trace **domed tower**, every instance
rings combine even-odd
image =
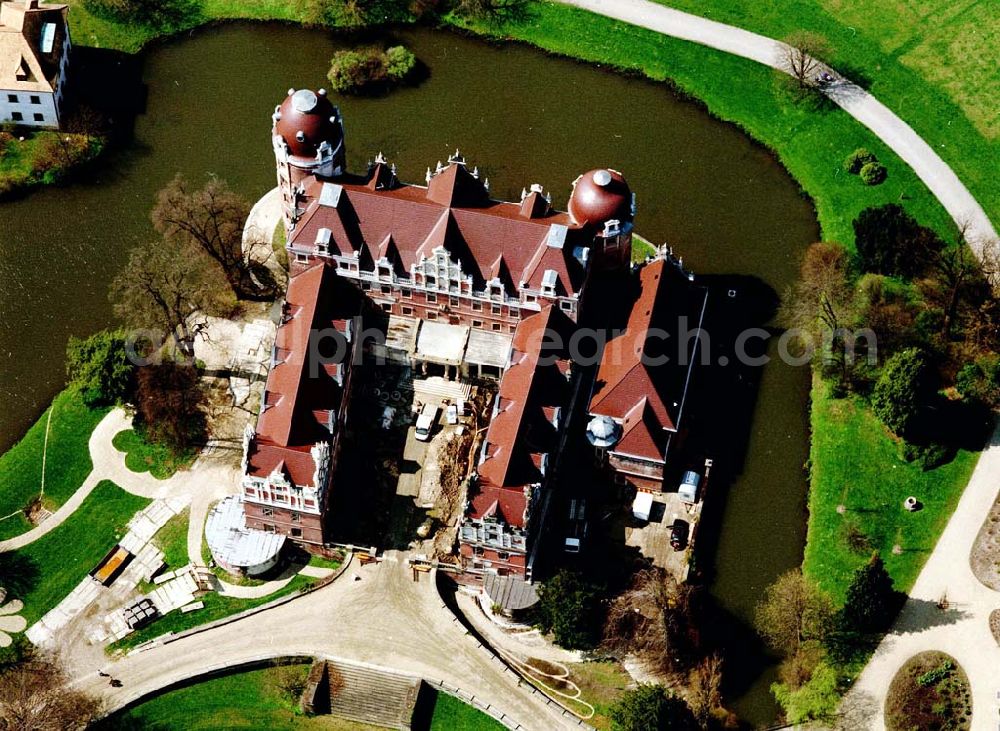
[[[591,254],[599,265],[610,267],[627,266],[631,260],[631,242],[635,204],[634,195],[620,172],[609,169],[596,169],[579,176],[573,183],[573,190],[569,200],[568,209],[573,221],[594,231],[594,239]]]
[[[329,100],[324,89],[314,92],[307,89],[289,89],[287,98],[276,107],[272,117],[272,139],[276,160],[278,185],[281,192],[286,225],[291,225],[301,212],[299,202],[302,180],[311,175],[328,178],[342,175],[346,170],[344,132],[340,111]]]

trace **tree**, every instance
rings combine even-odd
[[[697,723],[686,703],[660,685],[646,684],[639,684],[637,688],[625,691],[609,711],[613,731],[665,731],[697,729]]]
[[[176,454],[183,453],[203,440],[205,435],[204,397],[197,369],[192,365],[164,361],[162,364],[145,366],[138,370],[136,398],[136,427],[147,439],[166,446]]]
[[[918,348],[908,348],[893,355],[885,364],[873,390],[871,401],[874,412],[884,425],[897,435],[905,437],[911,434],[923,408],[935,391],[934,376],[929,360],[925,352]]]
[[[949,245],[935,245],[934,241],[923,241],[925,248],[922,256],[928,263],[932,281],[930,286],[924,288],[925,295],[944,312],[940,334],[942,338],[949,338],[963,302],[976,304],[975,300],[982,300],[990,297],[992,293],[986,283],[980,263],[973,252],[968,236],[968,224],[962,224],[958,228],[955,240]]]
[[[267,300],[275,295],[274,288],[261,283],[256,277],[253,263],[244,252],[243,229],[251,208],[246,200],[229,189],[224,181],[212,177],[201,190],[194,190],[182,176],[178,175],[159,193],[152,214],[153,225],[166,239],[186,245],[196,251],[200,251],[217,263],[236,297],[240,299]]]
[[[455,7],[455,12],[459,15],[479,20],[484,20],[494,26],[500,26],[508,22],[516,22],[526,19],[528,12],[528,0],[458,0]]]
[[[829,350],[827,354],[839,367],[842,380],[846,380],[848,361],[848,344],[844,338],[845,327],[854,315],[854,309],[850,278],[850,260],[844,247],[836,243],[819,242],[811,245],[806,251],[800,270],[800,278],[784,297],[780,318],[787,327],[799,329],[810,336],[814,344],[820,342],[826,343]]]
[[[697,620],[699,614],[695,599],[695,590],[689,585],[678,584],[674,578],[661,569],[647,569],[636,573],[629,588],[613,599],[607,612],[602,645],[608,651],[619,655],[633,654],[665,674],[687,669],[697,657],[700,641]]]
[[[538,590],[537,623],[542,631],[553,633],[557,644],[569,649],[593,648],[597,639],[601,622],[601,604],[602,592],[600,588],[584,579],[579,573],[563,570],[541,585]]]
[[[776,683],[771,686],[772,692],[785,711],[786,721],[791,724],[801,724],[811,720],[819,720],[830,718],[834,713],[840,700],[838,677],[836,671],[825,662],[821,662],[814,670],[809,681],[797,689],[791,689],[780,683]]]
[[[689,678],[687,702],[696,721],[700,728],[705,729],[717,726],[729,726],[732,714],[723,707],[721,686],[723,678],[722,668],[723,662],[720,654],[714,654],[703,659],[692,671]]]
[[[199,3],[195,0],[84,0],[84,5],[88,11],[97,16],[118,23],[126,23],[146,25],[158,28],[183,21],[187,18],[196,17],[199,12]]]
[[[799,31],[788,36],[781,48],[780,53],[783,67],[795,80],[801,89],[810,88],[815,85],[815,75],[823,68],[823,64],[819,57],[829,54],[829,48],[825,38],[817,34],[806,31]]]
[[[88,696],[69,687],[64,670],[54,661],[31,657],[13,666],[0,673],[0,731],[60,731],[85,728],[99,713],[99,703]]]
[[[764,597],[756,607],[755,626],[760,634],[771,647],[786,656],[791,656],[797,653],[803,643],[812,640],[821,641],[828,631],[834,607],[828,596],[802,574],[801,569],[793,569],[783,574],[765,590]]]
[[[129,357],[129,337],[126,331],[118,329],[101,331],[84,339],[70,338],[67,348],[67,369],[70,385],[79,390],[85,403],[91,407],[117,405],[131,401],[134,394],[136,366]]]
[[[898,608],[898,595],[894,588],[892,579],[887,572],[883,562],[876,551],[865,565],[858,568],[847,591],[846,601],[841,611],[841,623],[844,630],[864,634],[881,632],[888,629]]]
[[[117,316],[131,326],[142,329],[161,329],[161,335],[173,340],[178,351],[185,357],[193,358],[195,333],[190,320],[195,313],[215,310],[219,303],[219,293],[225,286],[215,269],[209,266],[203,257],[184,255],[166,242],[156,242],[134,249],[126,265],[113,282],[110,294]]]
[[[898,204],[887,204],[882,206],[865,208],[853,222],[856,248],[864,271],[893,276],[913,277],[925,269],[927,253],[935,248],[940,248],[943,244],[934,232],[922,226]]]

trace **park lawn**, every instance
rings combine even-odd
[[[655,80],[671,80],[678,89],[703,101],[709,112],[744,129],[750,135],[773,151],[815,204],[824,239],[853,246],[852,220],[866,207],[901,201],[920,222],[941,232],[949,231],[952,223],[945,210],[907,165],[866,128],[838,108],[819,109],[792,101],[776,82],[778,73],[754,62],[552,2],[534,2],[527,21],[491,27],[454,17],[448,19],[453,25],[488,36],[525,41],[552,52],[626,70],[640,72]],[[867,186],[841,169],[844,158],[857,147],[870,148],[888,168],[888,179],[879,186]]]
[[[30,626],[67,596],[87,575],[124,534],[126,526],[135,513],[146,507],[152,501],[128,493],[110,481],[102,481],[72,515],[61,525],[41,538],[16,552],[15,557],[23,562],[34,575],[34,579],[27,582],[30,588],[20,596],[25,606],[22,614],[27,620]]]
[[[458,729],[465,731],[501,731],[505,727],[497,721],[462,701],[445,693],[437,692],[436,699],[430,726],[430,731],[452,731]]]
[[[316,579],[299,575],[294,577],[285,587],[267,596],[253,599],[230,598],[222,596],[216,592],[212,592],[199,599],[205,606],[201,609],[185,614],[178,611],[174,611],[143,628],[109,645],[106,649],[107,654],[113,654],[119,651],[127,651],[145,642],[169,633],[177,633],[257,607],[315,584]]]
[[[97,728],[149,728],[158,731],[215,731],[219,729],[267,729],[275,731],[294,731],[300,729],[307,731],[375,731],[376,727],[321,716],[307,717],[298,713],[291,698],[282,693],[277,684],[278,674],[286,669],[270,667],[210,679],[163,694],[113,717]],[[300,672],[303,678],[308,674],[309,664],[289,666]]]
[[[879,551],[898,590],[909,591],[960,498],[979,457],[978,452],[960,451],[952,462],[926,472],[898,458],[896,444],[865,403],[856,398],[832,399],[827,386],[816,379],[812,392],[811,487],[809,497],[809,521],[803,571],[840,605],[855,570],[867,560],[869,552],[851,552],[844,537],[845,523],[854,522],[868,538],[872,548]],[[916,513],[906,512],[901,503],[913,494],[924,506]],[[891,548],[898,543],[904,551],[894,556]],[[839,503],[847,506],[844,516],[837,513]]]
[[[570,672],[569,679],[580,688],[580,698],[594,707],[595,715],[586,722],[598,729],[609,729],[611,725],[609,714],[611,708],[625,690],[636,684],[620,663],[613,661],[593,661],[568,665]]]
[[[180,470],[190,466],[198,452],[192,448],[177,456],[167,447],[147,441],[133,429],[126,429],[115,435],[112,441],[114,447],[119,451],[126,453],[125,464],[133,472],[150,472],[152,476],[158,479],[167,479]]]
[[[190,564],[187,547],[187,538],[189,518],[189,509],[185,510],[169,519],[167,523],[160,528],[153,538],[153,543],[164,553],[164,560],[169,570],[174,570]]]
[[[25,508],[39,495],[41,484],[42,460],[47,422],[51,411],[45,483],[45,505],[51,510],[57,509],[81,486],[93,467],[89,452],[89,441],[91,434],[108,410],[87,408],[76,390],[68,389],[58,394],[49,408],[28,431],[22,439],[0,458],[0,517],[7,516]],[[16,515],[0,522],[0,541],[26,532],[33,527],[23,515]]]

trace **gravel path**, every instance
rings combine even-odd
[[[831,85],[826,91],[831,100],[868,128],[897,153],[916,173],[957,223],[967,223],[970,241],[974,243],[996,239],[997,234],[986,213],[952,170],[926,142],[906,123],[869,93],[847,80]],[[771,38],[673,9],[645,0],[559,0],[567,4],[667,35],[721,50],[784,71],[781,50],[785,45]]]

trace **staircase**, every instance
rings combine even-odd
[[[422,683],[419,679],[342,662],[317,661],[310,672],[303,708],[314,713],[327,713],[343,719],[406,731],[410,730],[412,717]]]
[[[414,379],[413,386],[415,398],[422,402],[448,400],[456,403],[460,398],[469,401],[473,386],[469,383],[458,381],[449,381],[436,375],[425,379]]]

